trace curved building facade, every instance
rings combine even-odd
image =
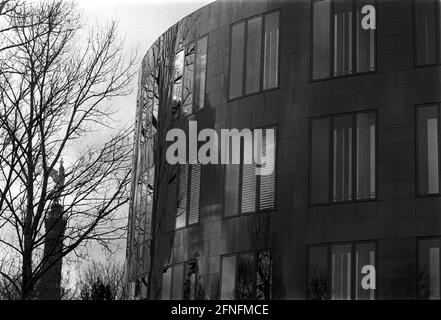
[[[439,299],[441,292],[440,104],[441,64],[439,0],[298,0],[224,1],[218,0],[186,17],[164,33],[146,54],[140,70],[127,250],[127,278],[131,298],[150,299]],[[191,152],[210,140],[220,150],[222,133],[226,129],[240,138],[239,164],[221,163],[202,164]],[[246,161],[256,149],[246,148],[246,130],[250,130],[256,148],[274,170],[264,175],[255,175],[258,164]],[[187,139],[183,149],[169,147],[180,139],[176,130],[166,139],[171,129],[181,129]],[[170,164],[167,152],[182,160],[180,164]],[[262,144],[256,144],[256,129],[262,129]],[[205,139],[194,138],[204,130],[205,135]],[[218,159],[212,149],[206,155]]]

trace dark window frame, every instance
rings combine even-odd
[[[376,288],[374,293],[375,295],[374,300],[378,300],[379,280],[379,271],[378,265],[379,260],[378,247],[378,240],[360,240],[356,241],[348,241],[334,242],[315,244],[308,244],[306,247],[306,291],[306,299],[310,301],[309,287],[310,265],[310,248],[321,248],[325,247],[327,256],[326,255],[327,273],[328,278],[327,281],[327,300],[331,300],[332,294],[332,268],[331,261],[332,247],[336,246],[351,245],[351,271],[351,292],[351,300],[355,300],[355,281],[357,270],[355,270],[355,256],[357,245],[364,244],[374,244],[375,248],[375,284]]]
[[[308,177],[308,206],[313,207],[335,205],[353,203],[371,202],[378,201],[378,171],[379,166],[378,145],[379,140],[378,137],[378,109],[367,109],[369,110],[364,110],[352,112],[339,113],[328,115],[309,118],[309,146]],[[334,119],[338,117],[347,116],[351,115],[353,128],[357,129],[357,115],[362,114],[363,113],[375,113],[375,122],[376,120],[375,130],[375,197],[370,199],[356,199],[356,174],[357,166],[356,155],[357,149],[356,130],[352,130],[352,157],[353,161],[352,170],[352,177],[351,181],[352,185],[352,200],[342,201],[334,201],[333,198],[333,157],[334,153],[333,146],[334,138],[333,140]],[[314,203],[312,201],[312,161],[311,163],[312,155],[312,121],[320,119],[324,119],[329,118],[329,140],[329,179],[328,202]]]
[[[181,166],[188,166],[188,172],[186,192],[186,200],[187,198],[186,209],[185,224],[181,227],[176,227],[176,222],[174,231],[185,229],[190,227],[195,226],[200,224],[200,211],[201,197],[202,177],[203,167],[200,163],[196,164],[192,164],[186,163],[188,164],[178,164],[178,181],[176,191],[178,197],[180,190],[179,185],[180,187],[180,180]],[[190,224],[189,221],[190,217],[191,193],[191,188],[192,176],[191,176],[194,166],[201,166],[199,180],[199,191],[198,214],[198,222]],[[175,214],[175,219],[177,219],[177,211]],[[176,207],[176,211],[180,208]]]
[[[279,143],[279,135],[278,124],[277,124],[251,129],[252,132],[255,129],[275,129],[275,146],[274,169],[274,204],[272,208],[264,209],[260,209],[260,200],[261,180],[261,176],[256,176],[255,201],[255,210],[253,211],[242,213],[242,196],[243,192],[242,187],[243,185],[244,147],[243,139],[241,137],[241,141],[239,172],[238,192],[237,203],[238,203],[237,214],[233,215],[226,215],[225,195],[227,187],[226,185],[227,165],[223,165],[223,179],[222,183],[223,187],[222,208],[222,219],[229,219],[251,215],[269,213],[277,211],[277,196],[278,192],[277,185],[278,171]],[[254,147],[254,140],[253,145]]]
[[[273,269],[274,271],[274,259],[272,250],[268,249],[261,249],[257,250],[250,250],[236,253],[232,253],[226,254],[220,256],[220,262],[219,285],[219,294],[218,299],[221,300],[222,290],[223,261],[224,258],[231,257],[236,257],[235,266],[234,292],[234,300],[239,300],[237,298],[238,268],[238,257],[242,255],[253,254],[254,263],[253,264],[253,297],[255,298],[256,294],[257,282],[258,256],[259,254],[264,252],[269,253],[270,257],[270,264],[271,272],[270,276],[271,284],[271,297],[272,295],[274,274]]]
[[[356,32],[352,32],[352,68],[353,72],[350,74],[333,76],[334,64],[334,28],[333,17],[335,5],[334,4],[335,0],[330,0],[330,28],[329,51],[329,76],[327,77],[314,79],[313,74],[313,55],[314,45],[313,41],[314,31],[314,3],[327,0],[312,0],[310,10],[311,14],[310,23],[310,66],[309,70],[310,82],[317,82],[335,79],[339,79],[344,78],[378,73],[378,44],[377,29],[374,30],[374,62],[375,70],[369,71],[357,72],[356,64],[356,60],[358,52],[356,45]],[[352,2],[352,12],[356,12],[357,6],[357,0],[347,0]],[[353,26],[357,26],[356,21],[356,16],[354,13],[352,18]],[[377,16],[377,0],[373,0],[376,11],[376,18]]]
[[[427,64],[418,64],[417,59],[417,44],[416,21],[416,14],[415,1],[423,1],[421,0],[412,0],[411,7],[412,5],[412,25],[413,61],[414,68],[420,68],[437,66],[441,65],[441,43],[440,39],[441,35],[441,28],[435,28],[436,53],[438,62]],[[441,26],[441,15],[440,17],[441,4],[436,0],[422,0],[425,1],[434,1],[436,9],[435,12],[435,22],[438,23],[438,26]]]
[[[227,102],[233,101],[267,92],[278,90],[280,87],[280,73],[281,51],[281,16],[281,9],[277,8],[272,10],[257,14],[235,22],[230,25],[229,36],[228,72],[227,85]],[[248,21],[260,17],[262,18],[261,29],[261,45],[260,68],[259,89],[255,92],[246,94],[246,68],[247,46]],[[263,85],[264,81],[263,77],[264,73],[264,58],[265,50],[264,41],[266,21],[266,15],[269,15],[278,11],[279,17],[278,26],[279,34],[277,62],[277,86],[273,88],[263,89]],[[242,94],[237,97],[231,98],[230,91],[231,67],[232,55],[231,57],[232,49],[232,31],[234,26],[241,23],[244,23],[244,46],[242,58],[243,66],[242,75],[243,73],[242,84]]]
[[[419,104],[415,105],[414,112],[414,123],[415,145],[415,192],[416,198],[420,198],[437,197],[441,196],[441,153],[440,155],[441,147],[441,132],[440,128],[441,122],[441,102],[435,102],[433,103],[429,103]],[[419,179],[420,181],[419,172],[419,158],[418,151],[419,147],[418,138],[418,110],[427,107],[434,107],[437,106],[438,142],[438,193],[434,193],[430,194],[420,193],[419,188]]]
[[[179,49],[175,51],[175,58],[183,50],[183,64],[182,77],[181,100],[181,105],[179,109],[179,114],[177,120],[187,119],[189,117],[197,114],[206,108],[207,102],[207,78],[208,60],[209,38],[209,32],[179,47]],[[198,46],[198,42],[206,37],[207,40],[207,48],[206,52],[207,57],[206,62],[206,66],[204,71],[205,75],[204,91],[204,101],[203,106],[201,106],[196,110],[197,103],[195,101],[194,91],[196,80],[196,65]],[[184,115],[182,110],[183,106],[184,99],[184,95],[185,69],[185,62],[186,56],[185,54],[187,49],[190,45],[194,45],[195,50],[194,53],[194,61],[193,63],[194,67],[192,83],[193,87],[192,96],[192,112]],[[173,86],[175,80],[173,78]]]

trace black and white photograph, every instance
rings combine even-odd
[[[279,319],[278,301],[290,301],[291,311],[299,300],[441,300],[441,0],[0,0],[0,301],[27,300],[74,301],[83,301],[124,300],[128,305],[151,306],[167,319],[215,319],[257,316],[261,319]],[[318,308],[329,303],[313,302]]]

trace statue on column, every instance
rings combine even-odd
[[[59,204],[60,198],[61,197],[65,187],[65,170],[63,166],[63,159],[61,159],[60,164],[58,171],[54,169],[51,170],[50,175],[50,176],[55,184],[55,186],[53,190],[53,195],[54,203]]]

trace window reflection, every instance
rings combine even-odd
[[[441,279],[440,274],[440,249],[441,239],[423,239],[419,241],[419,247],[418,272],[417,276],[418,286],[418,297],[421,299],[440,299],[440,283]]]
[[[275,88],[278,86],[279,42],[279,12],[272,12],[232,25],[231,34],[230,64],[229,83],[229,98],[232,99],[264,90]]]
[[[309,276],[308,285],[308,295],[309,299],[314,300],[323,300],[328,299],[328,267],[327,263],[328,257],[328,247],[311,247],[309,253],[309,267],[308,272]]]
[[[375,7],[375,0],[313,0],[313,5],[312,56],[312,79],[325,79],[331,77],[338,77],[350,75],[356,73],[370,72],[375,71],[375,29],[364,29],[361,22],[364,16],[361,12],[362,8],[367,5],[371,5]]]
[[[174,71],[174,76],[173,95],[174,111],[178,113],[181,108],[182,102],[182,89],[183,79],[184,57],[184,50],[182,50],[177,53],[176,54],[175,58]]]
[[[172,288],[171,293],[172,291],[171,299],[174,300],[182,300],[183,296],[183,281],[184,269],[184,265],[178,265],[173,267],[172,280]]]
[[[232,37],[231,43],[230,64],[230,79],[229,96],[231,99],[236,98],[242,95],[243,86],[244,54],[244,50],[245,22],[240,23],[236,24],[232,27],[231,37]]]
[[[309,247],[308,277],[308,298],[314,300],[322,300],[326,299],[341,300],[357,299],[358,300],[372,300],[376,298],[376,243],[372,242],[360,242],[362,243],[336,244],[317,246]]]
[[[195,48],[194,42],[186,47],[185,52],[184,78],[183,92],[182,103],[182,116],[190,115],[193,111],[193,88],[194,70]]]
[[[246,60],[246,94],[253,93],[259,91],[260,87],[260,71],[261,49],[261,41],[262,17],[258,17],[248,21],[247,26],[247,46],[246,53],[247,51]]]
[[[230,256],[226,257],[223,257],[222,262],[222,267],[221,290],[221,300],[231,300],[235,299],[235,288],[236,266],[236,256]]]
[[[330,160],[330,149],[329,147],[330,141],[329,137],[330,133],[330,119],[328,118],[314,120],[312,121],[311,154],[311,194],[310,199],[313,204],[329,203],[329,190],[330,176],[329,172]]]
[[[352,140],[353,129],[352,127],[353,123],[352,116],[345,116],[343,117],[338,117],[334,119],[333,142],[333,198],[334,202],[345,201],[352,200],[352,168],[353,164],[352,153],[353,153],[352,149],[353,145]]]
[[[437,41],[438,43],[437,35],[439,32],[440,25],[439,18],[437,20],[437,11],[439,7],[439,1],[433,0],[414,0],[415,24],[415,38],[416,60],[416,65],[430,65],[439,62],[439,58],[437,55]]]
[[[271,287],[272,269],[271,256],[269,251],[247,253],[231,256],[225,256],[222,260],[221,299],[225,299],[252,300],[256,299],[261,300],[269,300],[271,297]]]
[[[254,274],[255,276],[254,267],[254,254],[244,254],[238,256],[237,271],[238,275],[237,276],[237,299],[242,300],[248,300],[253,299],[254,293]]]
[[[431,106],[419,107],[417,110],[417,125],[418,167],[418,194],[435,194],[439,193],[439,147],[438,143],[439,135],[438,123],[439,119],[439,109],[437,105]]]
[[[275,12],[265,16],[265,23],[264,46],[264,65],[263,86],[263,90],[274,88],[278,87],[278,74],[279,70],[278,66],[279,54],[279,12]]]
[[[331,186],[332,202],[342,202],[356,200],[368,200],[376,198],[376,152],[377,144],[376,140],[377,122],[376,112],[359,112],[361,113],[315,119],[311,120],[311,157],[311,177],[310,200],[311,204],[327,204],[329,200],[329,186]],[[332,135],[328,134],[330,124],[332,128]],[[332,183],[328,182],[331,175]],[[329,167],[333,169],[329,174]]]
[[[333,246],[331,250],[331,298],[334,300],[347,300],[351,299],[351,275],[352,277],[351,258],[352,254],[350,245],[344,245],[340,246]]]
[[[205,100],[206,76],[207,58],[207,54],[208,38],[204,37],[197,42],[196,62],[196,66],[195,85],[194,91],[195,109],[196,111],[204,108]]]
[[[184,300],[194,300],[198,297],[196,295],[197,287],[197,279],[198,275],[197,262],[193,261],[186,264],[186,272],[184,282]]]
[[[162,281],[161,296],[162,301],[163,300],[170,300],[171,298],[171,288],[172,272],[172,268],[168,268],[164,270]]]
[[[271,300],[272,271],[271,254],[266,250],[265,252],[261,252],[257,254],[257,269],[256,290],[256,294],[255,299],[260,300]]]

